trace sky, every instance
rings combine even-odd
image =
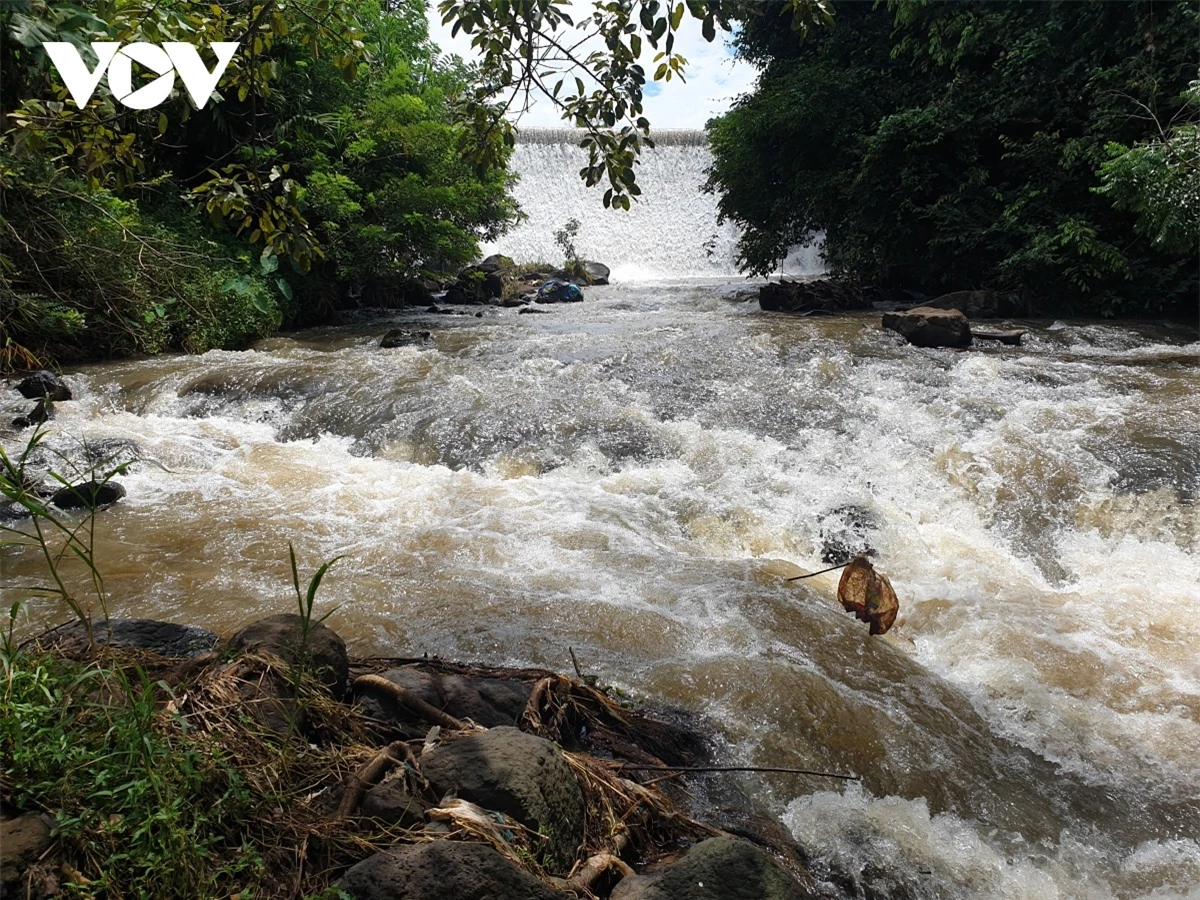
[[[674,79],[670,82],[648,82],[644,99],[645,114],[655,130],[671,128],[694,129],[702,128],[708,119],[726,110],[737,96],[752,89],[757,73],[751,65],[733,58],[732,51],[721,32],[711,44],[703,39],[699,22],[687,16],[677,35],[675,49],[689,61],[685,72],[686,84]],[[450,27],[442,25],[434,2],[428,14],[432,39],[447,53],[457,54],[470,62],[477,57],[470,45],[470,37],[461,33],[455,38],[450,38]],[[519,123],[527,127],[560,126],[564,124],[547,102],[541,101],[525,114]],[[592,5],[591,0],[574,0],[568,8],[575,21],[583,20]],[[655,51],[645,43],[641,59],[643,67],[652,72],[650,62]]]

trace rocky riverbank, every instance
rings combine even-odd
[[[711,795],[686,772],[712,761],[699,720],[682,714],[656,717],[628,708],[587,680],[546,671],[478,668],[432,659],[350,659],[340,635],[324,625],[293,614],[269,616],[224,639],[201,629],[140,619],[95,623],[91,640],[79,622],[47,633],[12,656],[16,666],[53,658],[104,671],[121,670],[134,694],[94,687],[60,701],[103,709],[152,700],[155,729],[181,751],[201,746],[230,760],[247,786],[269,802],[246,806],[268,821],[225,821],[230,854],[257,854],[262,860],[253,896],[350,896],[355,900],[610,897],[616,900],[751,898],[778,900],[818,896],[798,846],[745,803],[735,815],[711,807]],[[111,824],[123,815],[94,798],[95,809],[55,808],[50,796],[20,782],[20,773],[5,765],[2,882],[6,896],[51,897],[110,877],[87,851],[94,836],[63,824],[80,819]],[[19,731],[5,753],[18,760],[48,748],[22,746]]]

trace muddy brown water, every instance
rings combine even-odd
[[[681,283],[593,289],[587,302],[528,317],[506,309],[479,319],[408,314],[270,339],[252,350],[90,366],[67,373],[77,399],[59,405],[48,445],[76,459],[81,442],[133,443],[143,458],[122,480],[129,497],[100,516],[97,551],[115,614],[172,619],[226,631],[264,614],[293,608],[286,544],[293,541],[305,572],[340,554],[317,602],[357,654],[421,654],[569,670],[568,646],[603,682],[702,712],[719,725],[728,762],[856,772],[860,786],[785,775],[751,783],[822,866],[878,891],[921,897],[1019,898],[1200,897],[1200,352],[1194,333],[1110,324],[1029,322],[1023,347],[986,346],[964,353],[907,348],[869,316],[804,319],[762,314],[718,284]],[[899,626],[875,639],[834,601],[837,573],[789,584],[784,577],[819,568],[829,540],[869,542],[902,601]],[[41,574],[32,551],[3,549],[5,605]],[[433,331],[431,345],[380,350],[378,337],[403,324]],[[25,633],[67,618],[52,602],[35,600],[19,626]],[[23,407],[15,391],[4,395],[3,422]],[[2,437],[10,453],[21,441],[10,429]]]

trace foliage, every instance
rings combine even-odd
[[[458,61],[440,62],[428,36],[423,3],[413,0],[288,0],[203,4],[182,0],[108,0],[86,3],[16,0],[0,9],[0,71],[8,129],[0,140],[0,226],[6,233],[0,256],[0,319],[6,330],[5,358],[15,363],[50,358],[241,346],[285,324],[327,317],[343,295],[362,295],[364,284],[409,279],[456,269],[478,254],[478,239],[494,237],[518,218],[504,167],[510,150],[494,135],[477,147],[460,97],[470,89],[469,74]],[[84,109],[78,109],[39,46],[52,38],[84,46],[90,41],[240,41],[214,99],[198,110],[178,88],[161,108],[136,112],[116,102],[104,83]]]
[[[229,896],[259,875],[263,860],[249,847],[243,846],[231,825],[248,815],[252,798],[238,770],[231,765],[216,744],[187,739],[179,721],[158,705],[153,694],[166,686],[152,684],[144,674],[112,668],[26,654],[9,648],[1,657],[3,683],[0,687],[0,753],[7,796],[23,807],[33,806],[55,813],[55,832],[64,853],[72,897],[139,896],[148,897]]]
[[[743,225],[740,262],[753,273],[769,273],[793,246],[824,232],[826,260],[833,271],[864,281],[931,292],[971,288],[1019,291],[1035,309],[1114,314],[1185,308],[1196,300],[1196,243],[1154,240],[1151,220],[1130,215],[1140,201],[1126,193],[1137,167],[1151,165],[1143,150],[1109,166],[1109,195],[1096,193],[1112,143],[1134,148],[1158,137],[1145,108],[1169,121],[1180,106],[1179,91],[1196,76],[1194,42],[1200,11],[1186,2],[953,4],[900,0],[887,4],[839,5],[837,26],[799,41],[773,14],[782,4],[763,4],[763,15],[746,19],[737,40],[739,53],[763,68],[757,88],[708,127],[714,158],[708,187],[720,193],[720,214]],[[1175,216],[1196,220],[1182,205]]]
[[[554,231],[554,241],[563,253],[567,266],[578,263],[579,258],[575,242],[581,223],[575,218],[571,218],[559,229]]]
[[[652,82],[684,78],[687,60],[675,50],[675,39],[686,15],[700,22],[703,38],[712,42],[718,29],[729,30],[734,19],[760,16],[758,0],[630,0],[626,2],[594,2],[587,16],[576,23],[568,11],[569,0],[439,0],[442,22],[468,35],[480,56],[481,83],[470,99],[467,110],[478,136],[500,135],[504,146],[511,147],[516,138],[504,113],[525,111],[533,99],[549,101],[564,119],[585,132],[580,145],[589,155],[580,175],[590,187],[608,180],[602,203],[628,210],[632,199],[640,194],[634,167],[643,147],[653,147],[650,122],[642,113],[647,70],[641,62],[643,51],[654,51]],[[785,0],[781,10],[785,27],[801,37],[813,28],[831,22],[828,0]],[[471,156],[485,163],[496,146],[492,140],[478,140]],[[501,109],[490,105],[495,97],[506,96]],[[585,41],[598,48],[585,53]]]
[[[1158,134],[1131,147],[1115,142],[1106,145],[1110,158],[1101,165],[1100,173],[1102,184],[1096,191],[1107,195],[1118,209],[1129,211],[1136,216],[1135,227],[1138,233],[1148,237],[1153,245],[1169,252],[1186,253],[1200,243],[1200,139],[1200,79],[1192,82],[1183,97],[1191,114],[1191,118],[1178,120],[1164,127],[1154,119],[1159,128]]]

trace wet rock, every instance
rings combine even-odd
[[[484,727],[515,725],[524,710],[532,688],[526,683],[501,679],[480,678],[443,673],[432,673],[410,668],[398,668],[382,673],[382,677],[404,688],[422,700],[456,718],[467,718]],[[361,700],[364,713],[374,718],[388,721],[392,719],[393,707],[368,695]]]
[[[861,292],[853,286],[823,279],[808,281],[783,281],[764,284],[758,289],[761,310],[798,313],[822,310],[834,312],[866,308]]]
[[[535,314],[539,315],[550,314],[549,310],[540,309],[527,306],[523,306],[519,311],[519,314]]]
[[[504,308],[513,308],[526,306],[531,301],[525,296],[514,296],[500,301],[499,305]]]
[[[602,263],[594,261],[582,261],[582,266],[590,284],[595,285],[605,285],[609,284],[610,271],[609,267]]]
[[[380,348],[388,349],[406,346],[422,345],[430,343],[432,339],[432,332],[425,330],[397,329],[387,332],[380,341]]]
[[[407,828],[420,827],[424,822],[423,807],[411,794],[402,778],[396,778],[373,786],[364,795],[361,806],[361,814],[366,817],[379,820],[390,826],[399,826]]]
[[[561,750],[551,742],[511,727],[496,727],[487,731],[438,747],[422,756],[422,772],[436,790],[443,794],[451,792],[486,809],[505,814],[546,837],[545,855],[551,867],[564,871],[570,868],[582,839],[585,809],[584,799],[577,781]]]
[[[50,817],[36,813],[27,813],[13,818],[0,820],[0,895],[8,896],[33,897],[50,896],[52,891],[40,889],[44,877],[30,871],[52,844],[52,827],[53,821]],[[26,885],[34,890],[26,891]]]
[[[535,303],[544,304],[581,302],[584,298],[583,294],[578,285],[556,278],[545,282],[538,290],[534,298]]]
[[[874,519],[865,508],[855,505],[847,505],[838,507],[822,516],[820,520],[820,536],[822,548],[822,560],[831,566],[845,563],[857,556],[875,556],[877,551],[872,547],[869,535],[876,527]]]
[[[944,294],[934,299],[922,302],[920,305],[928,308],[958,310],[970,318],[994,318],[1016,314],[1019,309],[1019,302],[1015,295],[986,290],[964,290]]]
[[[55,492],[50,498],[50,502],[61,509],[97,509],[114,503],[126,496],[126,489],[118,482],[110,480],[108,481],[90,481],[82,484],[65,487]]]
[[[17,428],[22,429],[45,423],[49,418],[53,417],[53,401],[46,397],[39,399],[33,408],[28,414],[16,418],[12,421],[12,425]]]
[[[47,370],[41,370],[23,379],[17,386],[18,391],[28,399],[39,399],[44,397],[54,401],[63,401],[70,400],[72,396],[70,389],[60,376]]]
[[[97,620],[92,623],[93,637],[97,643],[115,647],[131,648],[153,652],[164,656],[180,658],[196,656],[214,649],[220,640],[215,633],[192,626],[146,619],[110,619],[109,621]],[[66,652],[85,648],[87,641],[86,629],[83,623],[75,621],[52,629],[29,642],[48,649],[56,649]]]
[[[919,347],[938,347],[965,348],[971,345],[971,330],[967,318],[961,311],[926,307],[918,307],[905,312],[884,313],[882,327],[898,332],[912,344]]]
[[[747,842],[723,837],[714,837],[693,846],[682,859],[657,873],[624,878],[611,893],[611,900],[811,900],[817,896],[812,890],[804,886],[766,852]]]
[[[406,846],[371,857],[350,868],[340,882],[340,889],[356,900],[565,900],[566,895],[552,889],[518,867],[488,845],[455,841],[437,841],[430,843]]]
[[[280,657],[292,665],[308,667],[337,699],[345,696],[349,679],[349,665],[346,647],[341,637],[322,623],[312,622],[305,639],[302,618],[296,614],[277,614],[256,621],[236,632],[230,639],[227,646],[236,651],[245,652],[263,650]]]

